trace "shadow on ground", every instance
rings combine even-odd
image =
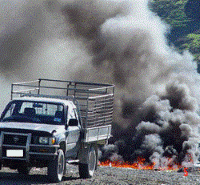
[[[62,184],[62,182],[60,183],[52,183],[48,180],[48,176],[45,174],[34,174],[26,175],[20,174],[16,171],[13,170],[12,172],[4,172],[6,171],[0,172],[0,185],[9,185],[7,184],[16,185],[33,185],[41,184],[45,185],[52,184]],[[63,178],[63,184],[64,184],[68,181],[80,179],[79,177],[66,176],[64,177]],[[43,173],[39,171],[38,171],[38,173]]]

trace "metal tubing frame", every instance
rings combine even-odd
[[[80,104],[80,116],[81,120],[85,120],[85,122],[82,121],[83,127],[86,128],[89,126],[95,126],[95,121],[88,126],[88,121],[94,116],[99,119],[102,111],[102,116],[107,116],[106,112],[110,114],[110,119],[112,119],[112,111],[110,111],[110,106],[113,106],[114,92],[114,85],[110,84],[93,83],[87,82],[69,81],[61,80],[45,79],[41,78],[33,81],[26,82],[14,83],[11,86],[11,100],[14,94],[22,96],[37,97],[42,97],[62,99],[72,100],[76,104]],[[50,94],[42,94],[42,89],[49,89],[65,91],[67,96],[63,96],[55,95],[58,93]],[[99,124],[111,124],[106,118],[102,120],[98,120]],[[89,107],[93,105],[92,102],[96,102],[93,108]],[[100,109],[95,113],[95,108]],[[47,84],[42,85],[42,82],[47,83]],[[90,110],[93,110],[92,115],[91,114]],[[32,84],[36,82],[36,85]],[[15,88],[19,88],[16,91]]]

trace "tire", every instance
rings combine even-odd
[[[79,174],[81,178],[89,178],[93,177],[95,171],[97,167],[97,153],[94,147],[92,145],[90,149],[88,152],[88,164],[84,164],[80,163],[79,166]]]
[[[23,166],[18,166],[17,169],[20,174],[24,174],[25,175],[29,174],[29,173],[31,169],[32,168],[27,166],[21,165]]]
[[[48,177],[51,182],[61,182],[64,174],[65,159],[63,150],[61,149],[58,150],[58,155],[55,160],[49,162],[48,169]]]

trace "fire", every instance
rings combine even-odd
[[[149,163],[146,162],[145,158],[140,157],[139,156],[135,162],[134,162],[112,161],[108,160],[103,162],[100,162],[100,165],[103,166],[121,167],[122,168],[130,168],[144,170],[177,170],[181,168],[183,167],[179,164],[176,164],[173,160],[172,158],[166,158],[165,165],[163,165],[158,167],[155,162]]]
[[[132,168],[137,169],[152,170],[154,167],[154,163],[150,164],[145,164],[145,159],[143,158],[138,158],[137,162],[132,163],[127,161],[128,162],[118,161],[112,161],[108,160],[104,162],[101,162],[100,165],[103,166],[121,167],[124,168]]]

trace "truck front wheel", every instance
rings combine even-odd
[[[88,164],[86,164],[80,163],[79,166],[79,174],[81,178],[91,178],[94,174],[94,172],[97,166],[97,153],[94,147],[92,146],[91,146],[88,152]]]
[[[64,173],[65,160],[64,153],[62,149],[59,149],[58,151],[58,155],[55,160],[49,162],[48,169],[48,176],[50,180],[50,181],[54,182],[58,182],[62,181],[62,180]]]
[[[25,175],[29,174],[29,173],[31,169],[32,168],[26,165],[20,165],[22,166],[18,166],[17,169],[20,174],[24,174]]]

